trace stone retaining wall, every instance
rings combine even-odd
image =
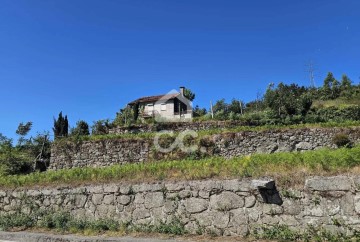
[[[98,185],[90,185],[73,188],[67,187],[32,189],[0,190],[0,214],[10,214],[20,210],[24,213],[30,214],[38,209],[69,211],[74,216],[91,220],[110,218],[124,223],[145,226],[166,223],[176,220],[183,224],[188,232],[193,233],[201,232],[210,234],[225,235],[236,235],[245,236],[255,229],[262,226],[285,225],[293,229],[304,230],[310,225],[319,227],[334,232],[360,228],[360,177],[337,176],[328,178],[318,177],[308,179],[303,189],[296,190],[292,189],[277,191],[274,183],[268,182],[244,180],[211,180],[197,181],[163,182],[148,184],[125,184],[121,183]]]
[[[215,135],[201,138],[198,144],[198,149],[210,155],[216,155],[228,158],[257,153],[270,153],[286,151],[299,151],[319,149],[324,147],[337,148],[333,143],[333,139],[336,134],[343,133],[347,134],[353,143],[360,143],[360,127],[354,128],[324,128],[277,130],[271,130],[259,132],[251,131]],[[52,147],[50,165],[49,169],[57,169],[79,167],[96,167],[137,162],[144,162],[167,158],[153,147],[153,139],[136,140],[138,139],[113,139],[103,140],[75,142],[65,142],[55,143]],[[176,159],[173,155],[170,159]]]
[[[149,148],[149,142],[146,140],[134,140],[128,139],[124,140],[120,139],[111,139],[107,140],[85,141],[77,143],[73,142],[57,143],[51,147],[51,153],[50,164],[48,169],[53,170],[66,168],[83,167],[102,167],[117,164],[133,163],[138,162],[143,162],[148,160]]]

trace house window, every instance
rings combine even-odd
[[[149,115],[152,115],[154,110],[154,105],[152,104],[147,104],[147,110]]]
[[[167,106],[166,103],[165,104],[161,104],[161,111],[166,111]]]

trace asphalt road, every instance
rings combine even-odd
[[[98,236],[90,237],[92,236],[87,237],[71,235],[54,235],[38,233],[22,232],[0,232],[0,242],[183,242],[180,240],[175,240],[152,238],[145,238],[123,237],[119,238],[105,237]]]

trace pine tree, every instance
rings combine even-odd
[[[63,137],[67,137],[68,135],[68,129],[69,125],[68,124],[68,119],[66,114],[65,117],[63,117],[62,112],[60,112],[57,121],[54,117],[54,128],[53,126],[54,137],[55,139]]]
[[[194,93],[189,89],[185,88],[184,92],[184,96],[189,100],[192,102],[195,98],[195,93]]]

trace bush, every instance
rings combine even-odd
[[[76,127],[71,130],[71,134],[72,136],[75,135],[79,136],[84,135],[90,135],[89,127],[88,123],[82,120],[81,120],[76,123]]]
[[[45,215],[42,219],[40,226],[45,228],[52,229],[62,230],[64,231],[68,229],[69,227],[69,223],[71,220],[72,219],[70,213],[64,212],[57,212],[53,213],[50,213]]]
[[[32,165],[31,158],[28,153],[25,152],[13,147],[9,144],[0,144],[0,175],[5,175],[24,174],[29,173],[32,169]]]
[[[337,134],[333,137],[333,143],[339,147],[349,147],[351,146],[351,142],[347,134],[341,133]]]
[[[347,107],[340,108],[336,107],[330,107],[317,109],[313,109],[309,114],[311,115],[309,116],[316,116],[324,122],[333,121],[339,122],[347,120],[351,120],[355,121],[360,120],[360,106],[351,106]]]
[[[97,122],[96,120],[91,128],[92,130],[92,135],[104,135],[109,133],[109,129],[113,128],[113,124],[111,124],[109,120],[98,120]]]
[[[36,223],[36,218],[35,220],[32,216],[19,213],[15,213],[15,214],[4,215],[0,216],[0,228],[3,230],[7,230],[10,228],[22,227],[23,228],[29,228],[33,227]]]

